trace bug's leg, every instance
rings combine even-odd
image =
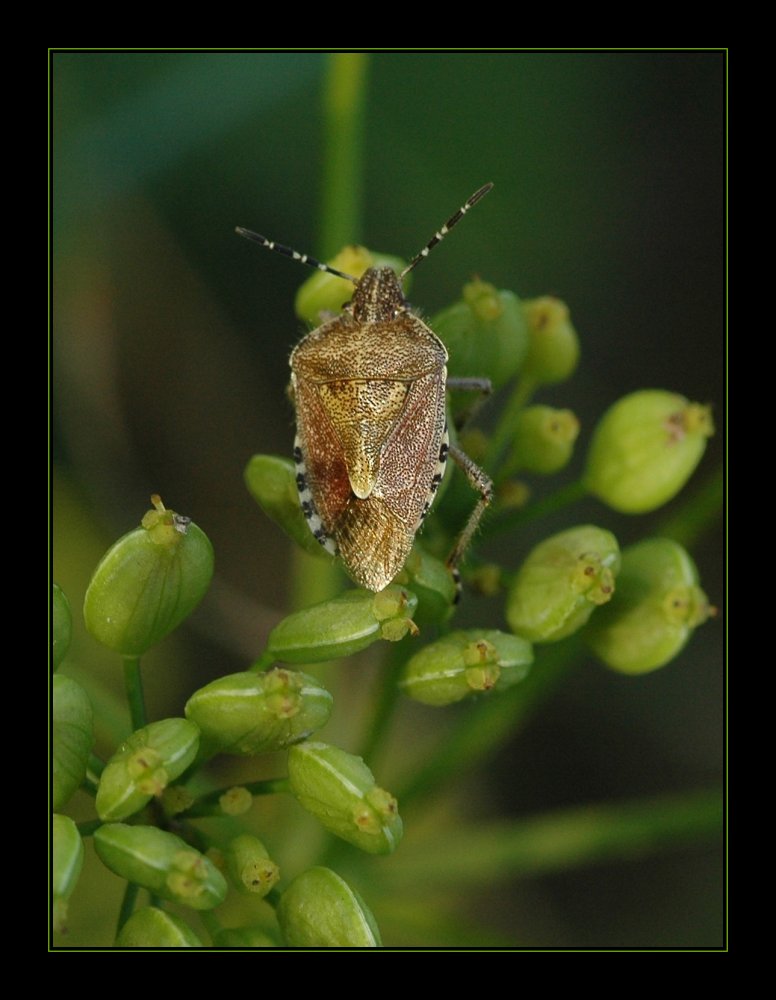
[[[449,390],[475,392],[481,394],[469,406],[456,416],[454,422],[456,430],[460,431],[477,413],[492,391],[492,385],[490,380],[486,378],[470,377],[448,377],[446,385]]]
[[[456,603],[460,596],[461,585],[458,565],[462,559],[470,543],[485,510],[493,500],[493,483],[486,473],[469,458],[465,453],[452,444],[449,449],[449,455],[464,472],[470,484],[480,495],[479,499],[447,560],[447,565],[452,574],[456,584],[457,590]]]

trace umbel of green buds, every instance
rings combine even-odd
[[[56,670],[64,658],[70,643],[72,628],[72,617],[69,602],[64,592],[58,585],[54,583],[53,588],[52,611],[52,654],[53,666]]]
[[[559,299],[547,296],[523,302],[528,327],[529,345],[521,375],[537,384],[552,384],[564,381],[569,378],[576,368],[580,353],[578,336],[570,320],[568,307]]]
[[[509,460],[509,475],[518,471],[546,475],[556,473],[567,464],[571,457],[574,445],[579,433],[579,421],[572,411],[558,409],[543,405],[536,405],[521,409],[514,426],[514,443]]]
[[[95,832],[94,841],[98,856],[111,871],[129,881],[146,888],[160,897],[186,905],[198,910],[211,909],[223,901],[228,887],[223,876],[208,858],[171,833],[152,826],[131,826],[119,823],[104,824]]]
[[[255,455],[250,460],[243,474],[248,490],[267,516],[277,524],[297,544],[310,554],[327,560],[332,558],[313,536],[300,506],[295,466],[289,459],[269,455]]]
[[[53,922],[55,930],[61,932],[66,931],[67,902],[75,887],[83,864],[84,848],[78,829],[72,818],[56,813],[52,818],[52,872]]]
[[[397,585],[390,585],[377,594],[362,589],[350,590],[332,599],[290,615],[281,621],[270,633],[267,650],[274,659],[289,663],[304,663],[321,662],[351,655],[367,647],[377,640],[399,641],[410,631],[418,631],[411,619],[418,602],[413,593]]]
[[[435,316],[431,322],[431,327],[446,345],[450,356],[449,373],[457,378],[471,376],[472,372],[491,381],[494,388],[500,388],[518,372],[528,349],[528,333],[526,320],[520,300],[511,291],[499,290],[489,283],[477,279],[463,286],[461,299]]]
[[[245,672],[222,677],[195,692],[186,704],[185,713],[199,728],[205,741],[216,751],[233,754],[248,755],[283,749],[306,738],[326,724],[331,713],[333,702],[332,696],[315,678],[297,671],[277,669],[264,673]]]
[[[330,868],[314,867],[298,875],[284,891],[277,909],[277,916],[286,944],[292,947],[378,947],[382,944],[376,921],[361,896]]]
[[[97,814],[104,820],[120,820],[132,815],[147,804],[152,797],[159,797],[170,782],[179,777],[194,760],[199,744],[199,730],[195,724],[183,718],[172,718],[152,723],[132,734],[111,757],[102,773],[96,797]]]
[[[250,894],[260,898],[265,897],[277,883],[280,877],[279,867],[270,857],[266,848],[260,839],[251,834],[241,834],[231,840],[226,849],[225,856],[228,875],[235,886],[241,893]]]
[[[339,313],[345,304],[352,299],[354,291],[353,283],[325,272],[315,271],[299,288],[295,301],[295,312],[298,317],[314,326],[321,323],[321,313]],[[361,246],[346,246],[333,258],[329,259],[326,263],[333,268],[359,279],[367,269],[374,267],[390,267],[398,273],[404,268],[405,262],[396,257],[372,252]]]
[[[52,681],[53,755],[53,771],[52,778],[53,806],[55,810],[61,809],[80,785],[85,776],[89,757],[93,744],[93,714],[88,695],[77,682],[63,675],[55,674]]]
[[[401,838],[403,829],[396,799],[376,784],[372,773],[362,759],[337,747],[318,742],[307,742],[290,748],[288,759],[289,779],[291,791],[303,807],[317,818],[328,831],[367,852],[374,854],[388,854],[396,848]]]
[[[145,515],[139,528],[125,535],[108,550],[95,571],[85,596],[84,617],[87,628],[96,639],[109,648],[124,655],[140,655],[157,643],[185,619],[199,603],[209,587],[213,571],[213,551],[207,536],[188,518],[166,509],[158,496],[152,496],[154,508]]]
[[[405,666],[399,683],[405,694],[418,701],[435,706],[450,704],[472,696],[494,690],[502,690],[525,678],[533,659],[533,652],[529,642],[518,636],[493,630],[470,630],[452,633],[427,646],[411,657]]]
[[[592,649],[603,662],[614,669],[627,674],[641,674],[661,667],[675,657],[685,645],[695,628],[709,617],[711,610],[706,596],[699,586],[697,569],[687,552],[673,540],[662,538],[650,538],[623,550],[621,570],[617,582],[617,591],[611,603],[592,620],[585,632],[585,637]]]
[[[595,608],[609,601],[614,591],[614,582],[620,566],[620,554],[616,538],[609,532],[594,526],[587,525],[569,529],[553,536],[534,548],[519,570],[507,597],[506,618],[514,632],[534,642],[556,641],[574,633],[585,624]]]
[[[700,461],[713,428],[710,407],[689,401],[680,395],[662,390],[642,390],[623,397],[606,412],[596,427],[589,451],[584,479],[587,489],[612,508],[620,512],[634,514],[654,510],[675,496],[684,485]]]
[[[180,917],[155,907],[148,906],[135,911],[121,928],[115,943],[120,947],[149,948],[203,947],[202,943],[191,928]]]

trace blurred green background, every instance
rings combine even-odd
[[[205,529],[216,548],[217,582],[189,627],[150,656],[146,669],[151,717],[177,713],[196,684],[245,667],[293,601],[290,544],[253,504],[242,483],[242,469],[255,451],[290,455],[294,426],[286,391],[289,351],[304,331],[292,312],[294,291],[309,273],[238,238],[237,224],[309,253],[331,253],[321,227],[324,160],[323,89],[330,56],[324,53],[52,52],[54,573],[77,612],[92,569],[107,544],[139,522],[152,492]],[[713,405],[717,431],[688,495],[718,468],[723,453],[725,56],[718,52],[534,52],[515,53],[375,53],[366,60],[363,155],[348,239],[408,258],[474,189],[490,179],[496,188],[415,274],[410,300],[428,316],[452,300],[473,273],[526,297],[549,293],[566,299],[582,341],[582,363],[572,382],[542,393],[539,400],[573,408],[583,423],[578,455],[566,479],[577,475],[593,423],[615,398],[640,387],[663,387]],[[628,680],[583,660],[514,741],[479,774],[476,795],[464,778],[450,811],[515,818],[564,807],[717,786],[723,765],[723,685],[720,619],[701,628],[678,661],[654,675]],[[715,947],[721,943],[723,920],[721,846],[716,839],[649,857],[539,876],[467,896],[462,909],[487,942],[539,946]],[[120,669],[80,630],[65,669],[86,682],[100,709],[99,752],[108,753],[125,723],[113,695]],[[515,567],[536,540],[561,527],[590,520],[612,529],[624,545],[658,528],[675,505],[646,518],[618,517],[593,502],[511,539],[491,542],[492,553]],[[340,669],[336,733],[347,750],[355,742],[375,668],[366,657]],[[461,943],[457,928],[413,933],[411,917],[370,900],[368,883],[360,886],[390,943]],[[714,523],[693,549],[705,590],[716,605],[723,599],[721,523]],[[410,707],[402,718],[404,739],[433,740],[440,713]],[[460,622],[502,625],[500,605],[466,599]],[[109,944],[98,917],[71,930],[71,944]]]

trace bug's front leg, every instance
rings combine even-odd
[[[448,558],[446,563],[454,578],[458,592],[457,600],[460,595],[460,576],[458,565],[462,559],[468,547],[486,509],[493,500],[493,483],[486,473],[465,453],[456,446],[451,445],[449,449],[449,455],[464,472],[472,488],[479,492],[480,497],[456,543]]]

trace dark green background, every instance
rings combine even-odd
[[[292,415],[285,393],[288,352],[303,331],[291,308],[303,269],[236,238],[233,226],[241,224],[307,252],[325,252],[319,224],[323,146],[321,96],[328,55],[315,53],[94,52],[53,52],[53,395],[55,478],[55,570],[76,608],[99,550],[140,520],[152,491],[207,530],[217,552],[217,585],[194,621],[195,637],[178,645],[190,676],[211,677],[243,668],[287,607],[288,547],[283,535],[256,508],[242,486],[242,469],[253,452],[291,453]],[[428,316],[447,303],[473,273],[522,295],[555,294],[568,301],[582,344],[582,363],[573,380],[540,398],[575,409],[583,424],[576,473],[594,420],[616,398],[639,387],[662,387],[713,405],[718,432],[693,483],[701,482],[721,460],[723,433],[725,57],[721,52],[380,53],[370,56],[365,114],[363,231],[351,235],[373,248],[410,257],[473,190],[490,179],[496,188],[416,273],[410,297]],[[719,780],[722,757],[720,620],[705,625],[679,660],[661,673],[638,679],[617,678],[592,662],[581,667],[493,769],[487,812],[517,816],[555,807],[712,785]],[[520,883],[484,905],[481,916],[514,944],[571,946],[713,946],[721,943],[721,868],[717,844],[648,860]],[[623,545],[654,529],[665,512],[638,520],[615,516],[593,502],[508,543],[498,539],[491,552],[514,566],[535,540],[555,528],[590,519],[614,530]],[[720,538],[706,533],[695,553],[711,602],[723,599]],[[193,684],[166,674],[149,681],[153,714],[177,711]],[[464,620],[501,619],[474,600],[464,610]],[[80,635],[72,659],[100,658]]]

